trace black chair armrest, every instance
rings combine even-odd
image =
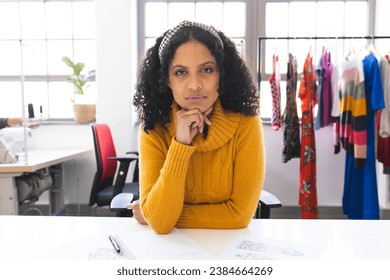
[[[108,160],[117,160],[121,162],[123,161],[127,161],[132,162],[130,161],[138,160],[138,157],[136,156],[124,156],[120,157],[107,157]]]
[[[260,214],[258,213],[256,214],[257,218],[265,219],[269,219],[270,217],[270,210],[271,208],[275,208],[282,207],[282,203],[280,201],[276,196],[271,193],[264,190],[262,190],[260,197]]]
[[[137,161],[135,165],[135,167],[133,177],[133,182],[139,182],[139,162]],[[139,156],[139,152],[137,151],[129,151],[127,152],[126,153],[126,154],[130,154],[135,155],[138,157]]]
[[[106,159],[111,160],[115,160],[119,161],[119,168],[116,179],[115,180],[113,193],[113,197],[122,192],[127,176],[130,164],[133,161],[138,160],[138,157],[130,156],[128,157],[109,157]]]
[[[273,208],[281,207],[282,205],[280,201],[276,196],[269,192],[264,190],[262,190],[260,197],[260,202],[268,207]]]

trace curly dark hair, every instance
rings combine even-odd
[[[171,108],[173,100],[173,95],[171,90],[168,86],[168,73],[169,65],[178,47],[192,39],[196,40],[204,44],[210,51],[213,57],[215,58],[220,76],[218,93],[221,104],[224,109],[246,115],[255,115],[259,114],[259,93],[253,82],[251,72],[242,56],[238,52],[234,42],[226,36],[220,31],[216,30],[223,42],[223,49],[216,37],[208,31],[198,26],[184,26],[177,31],[170,39],[161,61],[158,53],[159,47],[167,31],[160,37],[156,39],[155,45],[148,50],[139,70],[137,83],[133,103],[138,113],[145,132],[153,128],[158,123],[164,126],[171,121]]]

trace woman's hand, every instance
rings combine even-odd
[[[193,139],[197,133],[202,133],[206,122],[207,125],[211,125],[211,121],[207,117],[212,111],[213,107],[211,107],[203,113],[198,109],[193,109],[188,111],[183,109],[177,112],[176,138],[176,142],[186,145],[191,145]]]
[[[40,124],[35,122],[36,123],[29,123],[29,122],[28,118],[26,122],[24,122],[22,118],[8,118],[7,123],[7,124],[9,127],[16,126],[21,126],[25,125],[30,128],[34,128],[39,127]]]
[[[8,118],[7,123],[7,124],[9,127],[14,126],[22,126],[23,124],[23,119],[21,118]]]
[[[133,213],[133,217],[141,224],[143,225],[147,225],[148,224],[146,220],[145,220],[140,208],[140,204],[138,200],[131,203],[131,204],[127,206],[127,209],[132,209]]]

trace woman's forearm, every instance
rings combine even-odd
[[[158,233],[169,233],[176,224],[181,214],[184,202],[185,186],[185,179],[187,172],[189,160],[195,148],[179,144],[172,139],[172,143],[167,154],[153,143],[153,138],[146,136],[141,138],[140,163],[141,173],[141,208],[144,216],[151,228]]]

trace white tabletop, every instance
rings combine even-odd
[[[248,228],[233,230],[181,229],[177,231],[216,259],[239,237],[266,243],[271,240],[292,246],[298,245],[316,253],[314,259],[369,260],[390,259],[390,220],[377,221],[349,220],[302,220],[265,219],[261,220],[253,220]],[[146,226],[139,225],[134,219],[114,217],[63,217],[41,216],[0,216],[0,260],[35,259],[88,259],[91,255],[91,250],[95,252],[102,247],[111,248],[108,239],[108,235],[119,236],[122,241],[132,240],[136,242],[140,232],[144,236],[148,235],[148,242],[154,243],[154,247],[149,256],[153,259],[153,251],[157,253],[159,240],[166,237],[155,234]],[[126,244],[129,250],[133,249],[131,244]]]
[[[0,164],[0,173],[12,173],[33,172],[46,167],[58,164],[82,155],[89,153],[92,149],[49,149],[29,150],[27,154],[27,161],[24,153],[17,154],[18,158],[19,158],[17,162],[8,164]]]

